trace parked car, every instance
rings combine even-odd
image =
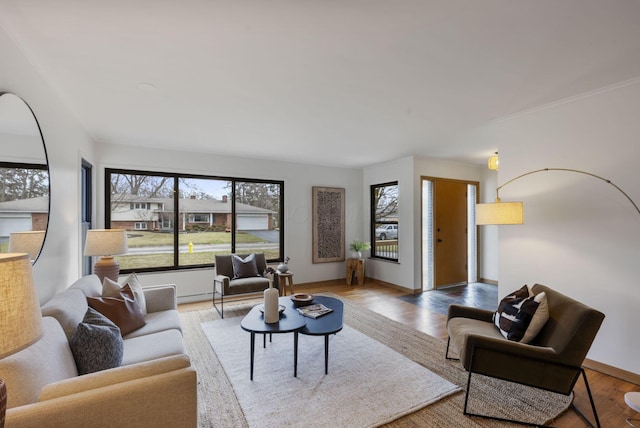
[[[397,239],[398,235],[398,224],[387,224],[375,229],[375,234],[377,238],[381,240],[392,239]]]

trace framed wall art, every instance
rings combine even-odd
[[[315,187],[312,188],[313,234],[312,244],[313,250],[312,263],[319,263],[345,261],[345,188]]]

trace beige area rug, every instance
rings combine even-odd
[[[338,334],[330,336],[329,375],[324,374],[324,337],[299,335],[298,375],[293,378],[293,334],[276,334],[262,347],[263,335],[257,335],[256,342],[254,380],[250,381],[250,334],[240,328],[241,316],[203,323],[202,327],[233,387],[249,426],[257,428],[270,427],[376,427],[414,412],[462,389],[377,341],[347,326]]]
[[[213,309],[181,313],[186,347],[198,372],[199,427],[248,427],[247,422],[227,376],[201,327],[201,323],[219,319],[218,314]],[[363,308],[343,298],[345,309],[345,323],[355,330],[359,331],[423,366],[439,376],[465,389],[467,374],[458,362],[445,360],[444,354],[447,343]],[[469,411],[504,417],[516,416],[541,425],[552,420],[568,408],[572,398],[474,375]],[[389,427],[503,427],[516,425],[475,417],[463,416],[464,392],[459,392],[385,425]],[[255,302],[244,302],[235,305],[225,304],[225,319],[246,314]],[[294,397],[280,397],[276,391],[271,402],[296,412]],[[330,366],[335,358],[333,352],[330,356]],[[366,412],[369,407],[363,407],[361,411]],[[249,341],[246,337],[245,351]],[[255,379],[260,375],[256,371]]]

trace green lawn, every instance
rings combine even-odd
[[[173,233],[130,231],[128,234],[128,247],[137,247],[173,245]],[[179,233],[179,244],[185,245],[190,242],[195,245],[200,244],[231,244],[231,233],[223,232],[195,232],[191,233]],[[236,243],[255,243],[266,242],[263,238],[247,233],[240,232],[236,234]]]
[[[120,265],[120,269],[128,269],[162,267],[168,267],[173,266],[173,253],[159,253],[157,254],[127,255],[115,257]],[[179,253],[179,266],[210,264],[214,263],[216,254],[229,254],[229,251],[206,251],[208,252]],[[267,259],[278,258],[278,250],[266,250],[262,251],[257,249],[253,251],[264,252]]]

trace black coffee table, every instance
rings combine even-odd
[[[301,334],[315,336],[324,336],[325,346],[325,374],[328,374],[329,339],[329,335],[334,334],[342,330],[343,326],[343,302],[336,298],[321,296],[316,296],[311,304],[322,304],[327,307],[333,309],[333,311],[315,319],[307,317],[302,317],[306,319],[306,325],[300,331]],[[284,305],[289,310],[296,310],[290,298],[280,298],[280,304]]]
[[[242,329],[251,333],[250,354],[250,379],[253,381],[255,346],[255,334],[261,334],[265,335],[263,339],[263,346],[266,346],[266,334],[294,333],[294,377],[297,377],[298,341],[298,333],[303,329],[310,318],[301,316],[293,306],[289,297],[280,297],[279,304],[285,306],[285,310],[280,316],[279,322],[270,324],[264,322],[264,315],[260,310],[261,305],[254,306],[249,313],[245,316],[241,322]],[[292,305],[286,305],[287,302]]]

